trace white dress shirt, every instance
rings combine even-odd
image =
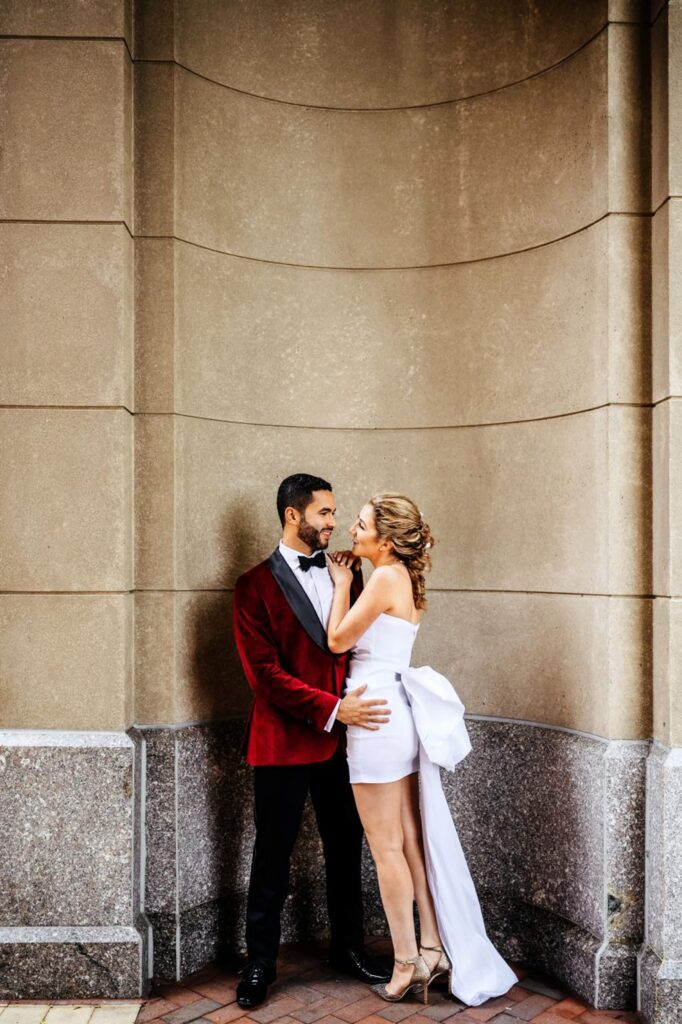
[[[334,585],[327,568],[312,566],[305,572],[301,569],[299,558],[301,552],[291,548],[280,541],[279,550],[309,598],[326,632],[334,593]],[[325,731],[331,731],[336,718],[340,701],[339,699],[325,726]]]

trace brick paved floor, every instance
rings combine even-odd
[[[237,969],[210,967],[185,979],[181,984],[158,983],[149,1000],[56,1000],[0,1002],[0,1024],[189,1024],[390,1024],[526,1024],[645,1024],[639,1015],[628,1011],[596,1011],[537,975],[515,967],[519,982],[506,995],[471,1009],[446,996],[444,988],[430,989],[427,1007],[412,999],[391,1005],[371,993],[366,985],[334,972],[326,963],[323,945],[296,945],[282,948],[277,981],[270,988],[268,1001],[248,1014],[236,1005]],[[370,940],[373,952],[389,957],[389,946],[385,940]]]
[[[446,995],[444,988],[430,989],[428,1007],[412,999],[391,1005],[371,993],[366,985],[335,972],[326,964],[323,946],[297,945],[282,948],[277,981],[270,987],[268,1001],[249,1013],[241,1010],[235,1002],[237,970],[209,968],[185,979],[182,984],[159,985],[139,1013],[136,1024],[232,1024],[323,1024],[441,1024],[525,1024],[606,1024],[644,1022],[638,1014],[624,1011],[596,1011],[537,976],[515,967],[519,982],[503,997],[491,1000],[475,1008],[466,1007]],[[389,948],[385,940],[374,940],[372,951],[389,958]]]

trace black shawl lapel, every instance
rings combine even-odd
[[[310,638],[326,653],[330,653],[327,643],[326,633],[314,607],[286,560],[277,547],[268,560],[273,575],[297,619]]]

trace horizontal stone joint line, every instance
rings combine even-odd
[[[81,405],[39,404],[20,404],[0,403],[0,409],[19,410],[62,410],[67,411],[71,410],[80,411],[125,411],[131,415],[135,415],[134,411],[125,405],[93,405],[89,404]]]
[[[135,593],[135,589],[117,590],[78,590],[0,590],[0,596],[128,596]]]
[[[78,219],[20,218],[0,218],[0,224],[24,224],[45,225],[68,226],[72,225],[85,226],[123,226],[126,230],[130,238],[134,241],[136,237],[127,222],[123,219],[104,220],[94,219],[90,220]]]
[[[626,24],[640,26],[639,22],[612,22],[606,21],[592,36],[575,49],[553,64],[518,79],[513,80],[491,89],[454,98],[428,102],[393,106],[369,107],[351,107],[305,103],[257,93],[221,82],[190,67],[174,59],[155,59],[133,58],[134,64],[160,64],[173,65],[203,80],[234,93],[255,99],[280,105],[306,109],[345,113],[377,113],[419,110],[454,105],[501,92],[547,74],[573,59],[578,54],[592,44],[603,32],[607,31],[610,24]]]
[[[465,712],[465,719],[470,721],[517,725],[549,730],[583,737],[600,742],[606,746],[613,744],[631,747],[648,746],[656,741],[650,737],[634,738],[625,738],[609,737],[566,726],[534,720],[530,720],[501,716]],[[211,727],[221,724],[237,722],[245,720],[247,716],[246,711],[215,719],[204,719],[179,722],[135,723],[131,728],[141,732],[166,730],[176,732],[186,728]]]
[[[652,409],[652,403],[607,402],[596,406],[543,416],[507,420],[476,423],[399,426],[363,426],[359,427],[280,423],[234,420],[181,412],[148,412],[138,411],[135,415],[166,417],[173,417],[249,427],[261,427],[271,429],[282,429],[314,431],[338,431],[350,433],[369,432],[417,432],[443,430],[467,430],[509,426],[563,419],[579,416],[604,409],[619,408]]]
[[[4,34],[0,33],[0,40],[33,41],[31,40],[62,42],[122,42],[125,49],[132,64],[134,59],[129,47],[127,39],[123,36],[84,36],[70,35],[66,36],[34,34],[26,34],[22,35],[12,34]]]
[[[673,200],[677,200],[682,199],[682,195],[673,193],[666,195],[656,207],[652,209],[650,216],[653,218],[666,204]]]
[[[453,593],[476,594],[496,594],[507,595],[577,597],[642,600],[653,600],[662,596],[670,600],[680,599],[675,595],[634,594],[593,592],[589,591],[556,591],[503,588],[463,588],[427,587],[427,594],[449,594]],[[224,593],[229,594],[234,592],[235,587],[198,587],[196,588],[137,588],[131,593],[150,594],[201,594]],[[39,591],[32,593],[42,594],[50,592]],[[28,592],[14,592],[18,593],[30,593]],[[78,592],[64,592],[68,593],[80,593]]]
[[[243,89],[218,80],[174,59],[133,58],[134,64],[162,64],[175,66],[199,78],[232,92],[252,98],[281,105],[314,110],[353,113],[374,113],[395,112],[435,108],[462,103],[475,99],[495,94],[532,80],[548,73],[565,64],[590,45],[612,25],[625,25],[642,28],[649,27],[646,23],[632,20],[609,19],[590,37],[573,50],[554,63],[520,78],[512,80],[494,88],[468,94],[458,97],[421,103],[375,107],[351,107],[308,103],[280,98]]]
[[[678,399],[682,396],[670,395],[653,403],[619,402],[607,402],[596,406],[541,416],[499,421],[484,421],[473,423],[453,423],[394,426],[337,426],[234,420],[176,411],[157,411],[133,410],[124,405],[107,406],[103,405],[0,404],[0,409],[29,411],[42,410],[81,411],[124,411],[133,416],[142,416],[173,417],[226,424],[277,429],[322,430],[356,432],[376,431],[414,432],[428,430],[460,430],[513,425],[567,418],[605,409],[614,408],[652,409],[666,402]]]
[[[383,266],[359,266],[325,265],[276,260],[220,249],[176,235],[136,234],[135,239],[175,240],[207,251],[242,260],[270,265],[317,271],[368,272],[376,273],[441,269],[458,266],[464,266],[496,260],[538,250],[575,236],[595,226],[610,217],[652,218],[652,213],[646,212],[609,210],[597,218],[565,234],[531,245],[498,253],[474,258],[429,264]]]
[[[622,739],[624,738],[609,737],[568,726],[562,726],[557,724],[544,722],[536,720],[529,720],[503,716],[482,714],[465,712],[465,718],[472,721],[493,722],[504,724],[508,723],[546,729],[581,736],[599,741],[605,744],[610,744],[614,743],[626,745],[647,745],[653,742],[652,737],[632,738]]]
[[[652,218],[656,212],[607,210],[604,214],[568,233],[531,245],[475,258],[428,264],[381,266],[350,266],[313,264],[270,259],[217,248],[173,234],[134,234],[125,220],[96,220],[9,218],[0,218],[0,224],[73,225],[123,225],[133,241],[140,239],[177,241],[207,251],[237,259],[269,265],[289,267],[297,269],[321,271],[336,271],[354,273],[369,272],[374,273],[429,270],[476,264],[505,258],[541,249],[577,235],[595,226],[610,217]],[[668,196],[660,205],[657,210],[670,199],[678,199],[682,196]]]

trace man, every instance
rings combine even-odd
[[[237,991],[237,1004],[246,1009],[262,1003],[275,976],[281,913],[288,889],[290,855],[300,826],[306,795],[310,793],[323,846],[325,861],[332,965],[370,983],[388,980],[391,972],[364,952],[361,887],[361,828],[349,782],[343,739],[343,725],[352,724],[374,729],[385,719],[385,702],[362,700],[358,691],[340,699],[347,671],[348,654],[332,655],[326,643],[326,626],[334,591],[324,555],[335,526],[335,500],[328,481],[306,474],[297,474],[282,481],[276,499],[283,537],[273,555],[237,579],[234,598],[234,629],[239,654],[254,695],[244,744],[247,760],[254,768],[254,798],[256,831],[247,908],[246,934],[248,957]],[[362,576],[356,568],[352,597],[356,598],[362,587]]]

